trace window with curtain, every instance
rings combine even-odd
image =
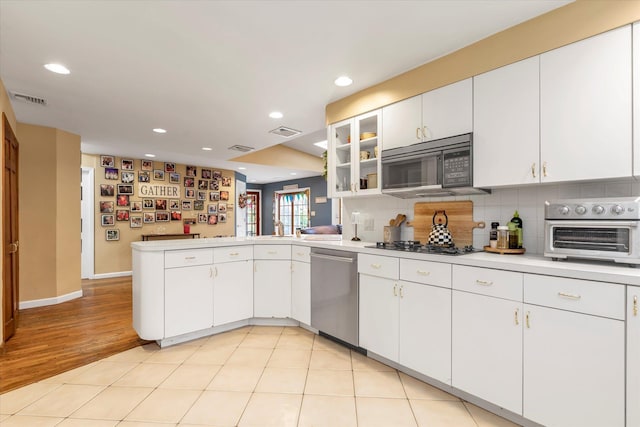
[[[298,189],[291,191],[276,191],[274,194],[274,221],[281,221],[284,226],[284,230],[285,234],[294,234],[297,228],[306,228],[310,226],[310,188]]]

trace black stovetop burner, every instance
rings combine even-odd
[[[367,246],[367,248],[374,248],[410,252],[433,254],[456,255],[461,255],[475,252],[474,246],[467,246],[460,248],[453,246],[421,245],[420,241],[413,241],[396,241],[388,243],[386,242],[376,242],[376,246]]]

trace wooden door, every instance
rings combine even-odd
[[[5,115],[3,113],[3,128],[4,142],[3,159],[4,169],[2,194],[3,206],[2,224],[3,238],[3,281],[2,285],[3,291],[3,337],[4,341],[8,340],[15,332],[18,320],[18,242],[18,143]]]

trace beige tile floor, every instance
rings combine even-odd
[[[255,326],[244,328],[172,347],[161,349],[154,344],[136,348],[31,385],[0,395],[0,424],[4,427],[21,426],[100,427],[225,426],[258,427],[351,427],[451,426],[506,427],[514,424],[380,363],[300,328],[266,327]]]

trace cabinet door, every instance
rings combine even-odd
[[[640,287],[628,286],[627,291],[627,374],[627,418],[626,425],[629,427],[640,427],[640,324]]]
[[[352,173],[354,179],[353,183],[356,195],[375,194],[380,194],[381,186],[377,178],[380,174],[381,168],[379,159],[381,154],[380,148],[382,139],[381,130],[381,110],[378,110],[359,116],[355,118],[355,125],[356,141],[352,145],[352,159],[354,159]],[[372,179],[374,174],[376,180]],[[372,185],[374,180],[376,186]]]
[[[428,141],[462,134],[471,132],[473,129],[473,118],[472,111],[473,107],[472,94],[472,79],[470,78],[422,94],[422,131],[424,140]]]
[[[452,312],[452,385],[485,400],[518,414],[522,414],[522,303],[458,291],[453,291]]]
[[[165,328],[164,337],[167,338],[208,328],[213,325],[213,271],[211,265],[202,265],[190,267],[174,268],[165,270]]]
[[[623,426],[625,410],[624,347],[624,322],[616,320],[525,304],[526,316],[524,338],[524,417],[544,425],[565,426]]]
[[[393,361],[398,361],[399,306],[398,297],[399,287],[397,281],[366,275],[360,275],[359,286],[359,345],[374,353]]]
[[[451,384],[451,290],[444,288],[408,282],[400,282],[399,295],[400,299],[399,338],[399,363],[402,365],[447,384]]]
[[[352,172],[352,148],[351,143],[355,138],[355,131],[352,119],[348,119],[330,126],[328,138],[328,182],[329,188],[334,197],[343,197],[351,195],[353,179]]]
[[[310,265],[311,264],[304,262],[294,261],[292,262],[291,283],[291,317],[296,320],[310,326],[311,306]]]
[[[383,149],[387,149],[406,146],[422,141],[422,135],[421,131],[422,121],[422,101],[421,96],[416,96],[387,106],[382,109],[382,120],[384,132],[384,138]]]
[[[539,170],[540,121],[539,104],[539,57],[537,56],[474,77],[473,92],[474,133],[473,137],[474,175],[474,185],[480,187],[489,187],[535,183],[539,182],[540,177]]]
[[[633,150],[634,156],[633,160],[634,176],[640,176],[640,21],[633,24],[632,32],[633,34],[633,57],[632,61],[633,75],[633,93],[632,97],[633,101]],[[640,425],[639,421],[636,425]]]
[[[291,261],[279,260],[256,260],[254,263],[254,317],[267,317],[286,318],[291,316]]]
[[[213,324],[216,326],[241,320],[248,319],[253,317],[253,275],[252,266],[253,262],[249,260],[233,262],[223,263],[214,265],[214,294],[213,298],[214,310]]]
[[[541,142],[542,182],[627,177],[631,175],[632,161],[631,121],[632,117],[631,102],[632,91],[631,78],[631,32],[630,25],[542,54],[540,59],[541,105]]]

